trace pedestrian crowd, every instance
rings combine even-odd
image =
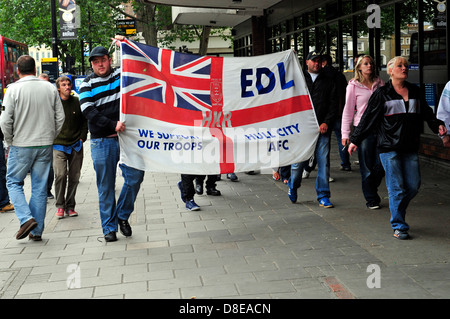
[[[33,58],[26,55],[19,58],[17,65],[19,80],[9,86],[5,94],[0,121],[1,132],[0,155],[0,212],[15,211],[20,224],[16,239],[42,240],[48,195],[54,181],[56,215],[59,219],[78,216],[75,198],[84,156],[83,147],[89,130],[91,155],[96,176],[101,224],[105,242],[117,241],[117,231],[126,237],[133,236],[129,221],[145,172],[120,162],[120,148],[118,135],[126,130],[126,124],[120,118],[120,68],[113,68],[109,51],[100,45],[91,51],[89,58],[93,72],[81,84],[78,97],[72,92],[73,84],[69,77],[60,76],[54,85],[47,80],[36,77],[36,66]],[[350,156],[357,151],[361,178],[361,187],[368,209],[377,209],[381,207],[378,189],[384,177],[389,196],[390,221],[394,238],[407,239],[409,227],[405,219],[407,206],[418,192],[421,183],[418,155],[422,122],[426,121],[432,131],[442,138],[443,146],[450,147],[450,81],[446,86],[441,96],[436,117],[421,95],[419,87],[408,82],[408,63],[403,57],[395,57],[387,63],[388,82],[381,81],[372,56],[362,55],[355,58],[354,77],[347,83],[345,76],[333,67],[331,57],[312,50],[307,57],[304,75],[319,126],[318,138],[313,156],[308,160],[273,169],[273,179],[282,179],[288,188],[288,199],[293,203],[297,202],[302,181],[317,166],[315,188],[318,205],[324,208],[332,208],[330,185],[330,148],[333,131],[337,140],[342,170],[351,172]],[[202,195],[204,184],[207,195],[220,196],[221,192],[215,186],[221,175],[196,175],[182,174],[178,186],[182,200],[189,212],[201,209],[194,201],[194,194]],[[116,201],[115,190],[117,164],[120,168],[125,182]],[[31,197],[27,203],[23,188],[26,175],[30,173]],[[232,181],[239,180],[233,172],[226,176]],[[7,164],[3,142],[9,147]],[[124,38],[116,35],[117,42]]]

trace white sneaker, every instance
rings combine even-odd
[[[302,178],[305,179],[309,178],[310,174],[310,172],[304,170],[302,174]]]
[[[329,178],[329,182],[334,182],[334,178],[330,177]]]

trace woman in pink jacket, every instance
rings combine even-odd
[[[384,82],[378,77],[378,73],[373,58],[368,55],[362,55],[357,61],[355,68],[355,77],[348,82],[346,93],[346,103],[343,110],[341,131],[342,135],[342,145],[346,148],[349,144],[349,137],[353,126],[357,126],[367,106],[370,97],[375,90],[384,85]],[[378,194],[378,188],[384,175],[384,171],[379,158],[379,154],[377,150],[377,141],[375,133],[369,136],[363,141],[358,149],[359,162],[362,181],[362,188],[363,194],[366,200],[366,206],[370,209],[379,209],[381,199]]]

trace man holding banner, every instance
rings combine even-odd
[[[116,234],[119,225],[121,233],[125,236],[131,236],[132,232],[128,219],[134,208],[134,203],[144,177],[144,171],[133,168],[121,163],[120,167],[125,181],[116,206],[115,193],[116,169],[119,158],[119,149],[118,132],[125,132],[125,123],[119,120],[119,112],[121,92],[120,79],[120,69],[112,69],[108,50],[101,45],[92,50],[89,57],[94,73],[88,76],[81,85],[79,97],[83,114],[88,120],[88,124],[91,137],[91,154],[97,179],[97,185],[99,196],[99,207],[102,226],[105,240],[109,242],[117,240]]]
[[[330,160],[329,156],[330,150],[330,138],[335,119],[338,112],[337,96],[335,84],[331,80],[322,70],[321,56],[313,50],[308,54],[306,62],[308,68],[304,72],[305,79],[310,93],[318,123],[319,123],[319,138],[315,150],[315,156],[317,161],[318,171],[315,185],[319,206],[326,208],[330,208],[334,207],[329,199],[331,195],[329,186],[330,166]],[[291,176],[288,184],[289,188],[288,196],[292,203],[297,202],[297,190],[301,184],[303,168],[308,165],[308,160],[291,165]]]

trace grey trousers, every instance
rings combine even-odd
[[[65,209],[63,210],[75,209],[76,204],[75,199],[76,192],[80,177],[81,169],[83,161],[83,146],[78,153],[74,150],[72,150],[71,155],[61,151],[53,150],[53,167],[55,176],[54,185],[56,202],[55,207]]]

